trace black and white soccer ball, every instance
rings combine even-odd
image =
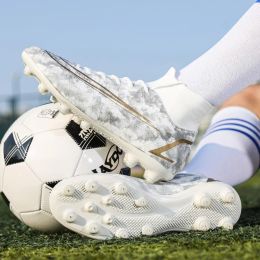
[[[59,111],[59,107],[55,104],[48,104],[33,109],[21,116],[10,128],[2,139],[0,153],[0,190],[2,195],[8,204],[12,212],[23,222],[32,228],[43,231],[54,231],[60,228],[60,224],[55,220],[50,211],[49,204],[49,196],[52,189],[57,183],[63,179],[73,176],[91,173],[119,173],[123,166],[123,151],[96,132],[85,122],[79,122],[78,118],[70,114],[64,114]]]

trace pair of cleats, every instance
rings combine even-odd
[[[72,63],[50,52],[34,47],[25,50],[22,55],[25,65],[25,74],[34,76],[40,81],[39,90],[41,94],[51,93],[53,102],[58,102],[62,114],[71,112],[79,118],[82,127],[90,125],[96,131],[125,151],[124,163],[131,168],[140,164],[145,170],[144,175],[145,181],[130,177],[111,174],[93,174],[71,178],[60,182],[53,190],[50,197],[51,210],[55,218],[66,227],[76,232],[96,239],[125,238],[138,237],[142,235],[154,235],[170,231],[200,230],[204,231],[220,227],[231,230],[240,216],[241,206],[239,197],[233,188],[223,183],[192,175],[178,175],[173,179],[174,175],[183,168],[190,152],[190,148],[196,136],[196,129],[182,127],[189,124],[181,124],[183,119],[193,121],[182,109],[176,109],[176,120],[169,116],[169,104],[164,104],[157,90],[173,84],[176,93],[172,97],[176,103],[176,108],[180,108],[183,101],[192,103],[196,99],[194,112],[200,109],[201,100],[196,97],[188,91],[186,86],[177,80],[172,73],[153,83],[146,83],[142,81],[132,81],[127,78],[119,78],[113,75],[109,76]]]

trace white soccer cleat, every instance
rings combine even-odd
[[[217,181],[209,181],[205,178],[193,175],[183,174],[177,174],[173,180],[167,183],[150,184],[141,179],[121,175],[91,174],[93,175],[78,176],[63,180],[55,186],[50,196],[50,208],[55,218],[64,226],[80,234],[96,239],[127,238],[139,237],[143,235],[148,236],[156,235],[170,231],[187,231],[192,230],[205,231],[217,228],[232,229],[234,224],[238,221],[241,211],[241,203],[238,195],[234,189],[228,185]],[[85,188],[85,183],[96,183],[100,188],[94,193],[89,193]],[[64,193],[64,188],[74,186],[76,190],[70,198]],[[233,199],[228,203],[221,197],[228,192],[233,193]],[[72,199],[76,202],[71,203]]]
[[[32,47],[24,50],[22,57],[26,67],[25,71],[26,75],[35,75],[45,88],[40,88],[41,93],[48,91],[56,98],[58,102],[64,105],[61,109],[64,113],[70,110],[82,120],[89,122],[95,130],[126,152],[125,166],[132,167],[139,163],[146,171],[145,177],[150,182],[172,179],[175,173],[183,167],[190,152],[190,147],[195,138],[197,128],[190,127],[186,122],[196,121],[203,114],[208,113],[210,105],[200,97],[192,92],[183,84],[176,79],[173,68],[160,80],[148,84],[141,81],[132,81],[127,78],[119,78],[113,75],[107,75],[101,72],[97,72],[74,64],[52,53],[36,47]],[[170,96],[170,101],[163,102],[160,95],[161,89],[169,87],[169,83],[174,91]],[[174,119],[168,115],[174,113]]]

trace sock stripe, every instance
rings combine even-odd
[[[254,134],[255,134],[255,135],[260,141],[260,134],[258,133],[254,130],[253,129],[242,124],[236,123],[223,123],[225,124],[220,124],[213,127],[210,127],[207,132],[206,135],[210,134],[212,130],[219,128],[217,127],[228,126],[235,126],[240,127],[246,129]]]
[[[220,120],[212,124],[211,127],[216,125],[222,122],[231,121],[238,121],[243,122],[251,126],[260,133],[260,128],[259,128],[254,124],[246,120],[237,118],[229,118],[221,120]]]
[[[208,134],[207,135],[213,134],[213,133],[221,131],[230,131],[237,132],[242,134],[248,138],[253,142],[256,147],[259,154],[260,156],[260,147],[257,140],[254,137],[247,133],[241,130],[233,128],[220,128],[222,129],[217,129],[212,131]]]

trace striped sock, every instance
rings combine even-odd
[[[259,167],[260,161],[260,120],[250,111],[240,107],[228,107],[218,112],[213,118],[210,126],[205,134],[196,151],[194,156],[191,161],[184,170],[184,172],[202,175],[233,185],[241,183],[249,179]]]

